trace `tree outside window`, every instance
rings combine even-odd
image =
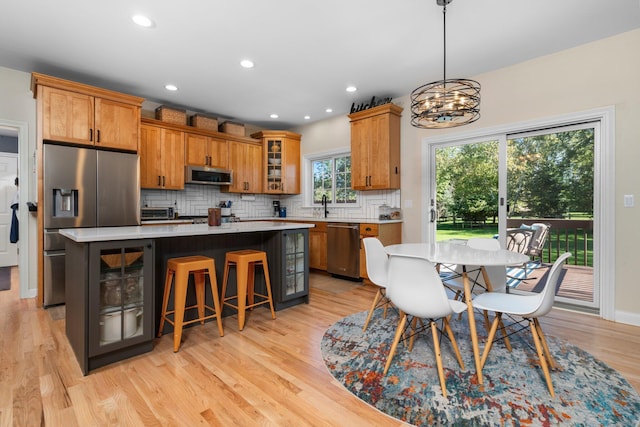
[[[337,155],[312,161],[312,204],[322,204],[322,198],[326,195],[328,203],[342,205],[357,203],[357,192],[351,189],[351,155]]]

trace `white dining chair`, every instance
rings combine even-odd
[[[407,256],[391,255],[389,261],[389,267],[387,296],[400,311],[400,318],[384,369],[384,376],[388,372],[400,340],[411,339],[408,351],[412,350],[415,335],[426,330],[431,332],[432,336],[439,379],[444,398],[447,394],[440,347],[440,338],[443,334],[443,329],[447,333],[460,367],[464,370],[464,365],[452,330],[449,324],[448,317],[454,313],[461,313],[467,309],[467,305],[460,301],[449,299],[434,264],[425,259]],[[436,324],[438,320],[442,320],[442,329]]]
[[[388,256],[382,244],[378,238],[372,237],[368,237],[363,239],[365,254],[367,275],[372,284],[377,287],[377,291],[375,295],[363,327],[363,332],[367,330],[368,325],[375,310],[379,307],[384,307],[383,318],[386,318],[387,310],[390,302],[386,295],[388,271]]]
[[[485,278],[480,272],[480,266],[466,266],[468,271],[477,271],[477,275],[474,278],[474,284],[471,290],[474,293],[479,293],[487,290],[490,285],[490,291],[497,292],[506,292],[507,275],[505,266],[486,266],[485,270],[489,284]],[[493,238],[469,238],[466,245],[474,249],[487,250],[499,250],[501,247],[499,241]],[[445,279],[444,284],[456,293],[456,299],[459,299],[464,290],[464,286],[460,277],[449,279]],[[457,275],[462,273],[461,266],[456,266],[455,270]]]
[[[495,335],[503,314],[521,317],[529,326],[537,353],[551,396],[556,397],[549,371],[549,366],[554,369],[555,363],[550,353],[547,342],[542,330],[538,319],[548,313],[553,306],[557,285],[564,261],[572,255],[568,252],[563,254],[555,261],[550,270],[543,290],[539,293],[528,295],[489,292],[478,295],[473,300],[474,308],[495,312],[496,316],[491,326],[481,360],[481,366],[484,366],[490,350],[492,347]],[[517,332],[526,328],[527,326],[522,326]]]
[[[470,275],[469,279],[473,282],[471,289],[472,294],[477,294],[488,291],[501,293],[508,292],[507,283],[507,271],[505,266],[485,266],[483,274],[480,266],[465,266]],[[501,247],[499,241],[493,238],[469,238],[466,243],[471,248],[482,250],[499,250]],[[448,279],[444,281],[445,286],[455,292],[455,299],[463,300],[464,294],[464,287],[461,276],[452,279]],[[508,351],[512,350],[508,335],[502,323],[499,324]],[[487,331],[490,329],[490,322],[488,313],[485,309],[484,314],[484,324]],[[462,275],[462,266],[456,266],[456,275]]]

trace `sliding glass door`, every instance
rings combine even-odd
[[[573,254],[563,273],[563,279],[557,293],[557,300],[597,311],[599,294],[598,280],[594,277],[594,262],[597,258],[594,242],[594,223],[597,219],[594,198],[597,193],[594,166],[596,139],[599,134],[599,122],[593,122],[567,126],[559,126],[536,131],[510,133],[477,139],[469,139],[430,145],[431,194],[429,200],[429,225],[436,241],[477,237],[497,237],[505,248],[526,252],[533,261],[524,269],[511,271],[511,290],[539,291],[544,283],[549,267],[561,253],[568,251]]]
[[[594,278],[594,216],[595,176],[594,171],[595,137],[599,134],[598,123],[582,124],[508,135],[507,144],[507,198],[506,245],[513,243],[512,237],[529,231],[532,237],[539,237],[538,241],[531,240],[528,246],[539,245],[539,251],[531,254],[531,274],[527,273],[527,279],[513,284],[525,291],[540,289],[546,278],[548,266],[564,252],[573,253],[562,273],[562,279],[557,290],[557,300],[590,308],[598,308],[599,293],[598,282]],[[537,230],[544,227],[545,234],[541,236]]]
[[[498,140],[475,141],[471,140],[435,148],[435,180],[436,186],[435,199],[431,199],[432,209],[431,213],[436,232],[436,240],[465,239],[472,237],[492,237],[498,233],[498,195],[499,169]]]

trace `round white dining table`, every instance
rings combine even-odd
[[[435,264],[456,264],[462,267],[462,272],[465,300],[467,305],[469,326],[476,369],[479,384],[483,383],[478,340],[473,309],[471,288],[467,272],[466,266],[481,266],[486,282],[488,278],[483,270],[485,266],[516,266],[521,265],[529,261],[529,256],[504,249],[492,250],[487,250],[472,248],[461,242],[437,242],[435,243],[408,243],[385,246],[386,253],[391,256],[396,255],[427,259]]]

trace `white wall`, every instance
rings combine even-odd
[[[635,265],[640,254],[638,243],[640,239],[639,208],[622,208],[623,194],[634,194],[640,198],[640,169],[637,162],[640,157],[640,128],[637,124],[640,116],[640,54],[640,29],[477,76],[461,76],[478,80],[482,86],[481,120],[465,127],[443,130],[422,130],[410,126],[409,95],[392,101],[404,108],[401,127],[402,198],[404,222],[403,227],[403,242],[418,242],[423,234],[421,171],[422,167],[422,140],[440,135],[449,135],[533,120],[610,106],[615,106],[615,161],[616,187],[609,190],[615,192],[615,265],[616,269],[615,302],[616,319],[640,325],[640,288],[637,284]],[[349,120],[345,117],[312,124],[297,129],[303,136],[303,150],[316,150],[318,142],[315,136],[347,135],[349,131]],[[308,149],[306,143],[314,144]]]
[[[36,263],[28,261],[37,259],[37,237],[36,233],[37,223],[36,217],[28,213],[25,205],[25,201],[33,201],[37,200],[35,170],[32,156],[35,152],[36,118],[36,111],[35,100],[30,89],[30,74],[0,67],[0,124],[19,130],[19,149],[21,159],[19,163],[20,193],[21,206],[19,210],[20,232],[20,238],[18,245],[20,251],[19,260],[20,264],[28,267],[20,269],[21,297],[32,297],[36,295],[37,289],[37,276]]]

